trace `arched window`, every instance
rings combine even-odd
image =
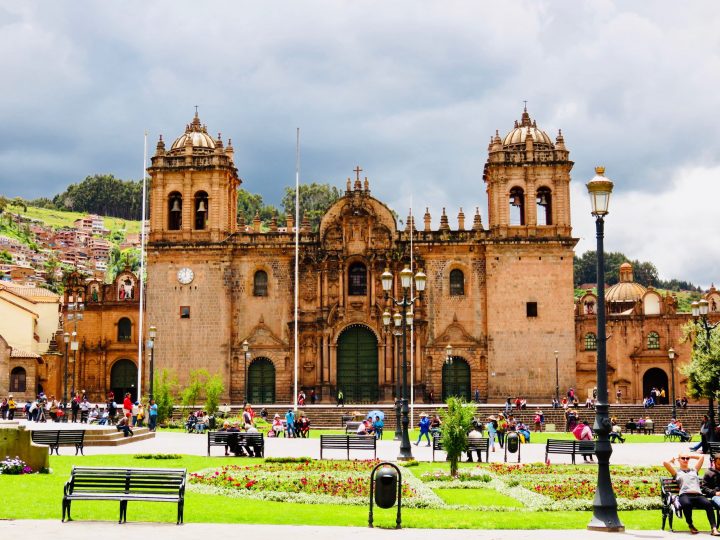
[[[509,222],[510,225],[516,225],[525,226],[525,198],[523,189],[519,187],[513,187],[510,192],[509,203],[510,207]]]
[[[651,332],[648,334],[647,343],[647,348],[650,349],[655,349],[655,350],[660,348],[660,338],[658,333],[656,332]]]
[[[552,193],[550,189],[546,187],[542,187],[537,190],[537,196],[536,200],[537,206],[537,225],[552,225]]]
[[[364,264],[357,262],[351,265],[349,269],[348,280],[348,294],[352,296],[362,296],[367,294],[367,271]]]
[[[200,191],[195,194],[194,201],[194,220],[195,230],[203,230],[207,228],[209,210],[208,205],[208,194],[204,191]]]
[[[182,226],[182,195],[178,192],[171,192],[168,198],[168,230],[180,230]]]
[[[464,287],[464,275],[462,271],[458,269],[453,269],[450,273],[449,277],[450,291],[450,296],[462,296],[465,294]]]
[[[26,391],[26,372],[24,368],[20,367],[16,367],[12,369],[10,375],[10,379],[9,392],[15,392],[22,393]]]
[[[268,277],[266,271],[260,270],[254,273],[253,290],[253,295],[263,297],[268,295]]]
[[[118,335],[117,340],[120,342],[127,342],[131,341],[131,333],[132,325],[130,319],[123,317],[118,322]]]
[[[585,335],[585,351],[593,351],[597,350],[597,338],[595,334],[590,332]]]

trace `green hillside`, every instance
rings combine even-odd
[[[9,204],[7,210],[13,213],[22,215],[30,219],[41,221],[46,225],[55,228],[68,227],[72,227],[76,220],[88,214],[76,212],[55,210],[29,206],[26,209],[17,205]],[[113,232],[123,230],[123,228],[127,234],[140,233],[140,221],[127,220],[111,217],[104,217],[104,223],[106,228]]]

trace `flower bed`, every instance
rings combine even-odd
[[[29,474],[33,472],[32,468],[28,466],[25,462],[17,457],[11,458],[7,455],[4,460],[0,462],[0,474],[9,475]]]
[[[380,461],[353,461],[310,460],[299,463],[287,463],[269,462],[247,466],[231,465],[190,475],[190,482],[194,489],[224,493],[231,496],[280,501],[293,501],[310,503],[353,504],[367,504],[369,496],[369,484],[370,472]],[[403,505],[415,507],[424,507],[437,505],[440,500],[431,490],[427,489],[410,473],[404,473],[402,488]]]

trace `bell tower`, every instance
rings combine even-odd
[[[151,178],[150,199],[150,242],[177,243],[198,242],[219,242],[237,230],[236,210],[237,206],[237,189],[241,182],[233,161],[234,153],[230,140],[224,147],[220,133],[215,140],[208,134],[206,126],[202,124],[196,111],[193,121],[186,126],[185,132],[176,139],[167,151],[161,135],[158,141],[155,154],[151,159],[151,165],[148,170]]]
[[[491,139],[488,149],[489,155],[485,166],[483,178],[487,188],[489,221],[491,232],[501,237],[554,236],[571,237],[569,189],[570,174],[573,164],[566,149],[561,131],[559,131],[554,144],[546,133],[537,127],[537,123],[531,119],[525,106],[520,122],[516,121],[513,129],[502,139],[497,131]]]

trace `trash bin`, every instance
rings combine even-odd
[[[214,415],[208,417],[208,425],[210,430],[215,430],[216,428],[216,419]]]
[[[383,466],[375,472],[375,502],[378,507],[385,509],[393,507],[396,501],[398,485],[398,476],[396,471],[390,466]]]

